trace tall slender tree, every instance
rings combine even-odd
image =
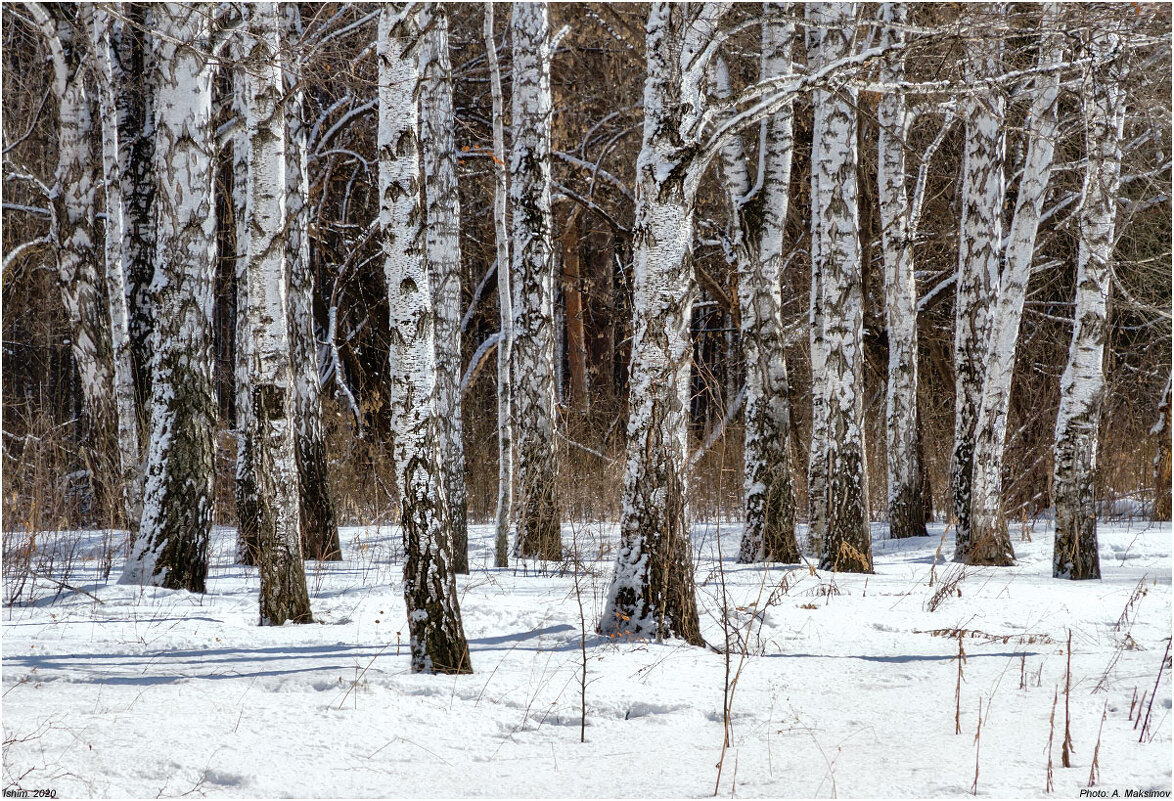
[[[1053,155],[1058,134],[1059,67],[1064,57],[1064,35],[1058,28],[1059,5],[1047,4],[1042,13],[1038,65],[1040,70],[1026,124],[1027,149],[1007,241],[997,301],[991,323],[980,406],[978,412],[972,470],[969,562],[977,564],[1008,564],[1013,558],[1013,548],[1008,534],[1003,505],[1002,469],[1013,372],[1020,326],[1036,243],[1036,237],[1053,161]]]
[[[288,620],[299,623],[312,622],[301,551],[298,472],[295,444],[294,392],[290,344],[286,250],[286,132],[281,55],[277,3],[261,2],[246,7],[248,43],[243,68],[247,109],[247,232],[248,321],[252,336],[249,378],[249,398],[255,420],[253,463],[257,502],[257,559],[260,576],[260,624],[281,626]]]
[[[431,26],[421,47],[422,85],[420,99],[422,142],[427,208],[427,256],[436,312],[437,414],[441,427],[443,467],[452,524],[453,569],[458,573],[468,573],[467,498],[460,384],[462,371],[460,211],[454,126],[453,89],[448,30],[448,8],[442,3],[431,5]]]
[[[890,534],[894,538],[924,536],[926,532],[918,433],[917,404],[918,380],[917,301],[913,256],[913,205],[907,189],[905,156],[911,119],[905,93],[898,89],[886,93],[878,103],[877,112],[879,130],[877,172],[878,193],[885,272],[885,304],[888,347],[888,372],[886,388],[886,444],[887,506]],[[908,16],[904,3],[883,3],[879,11],[886,26],[881,33],[882,42],[902,41]],[[899,86],[905,75],[904,55],[900,53],[882,62],[882,80]]]
[[[378,133],[380,220],[384,272],[389,296],[391,389],[390,406],[397,480],[400,493],[405,550],[404,585],[413,672],[472,673],[457,597],[450,542],[451,526],[442,470],[440,430],[436,409],[436,364],[433,309],[424,238],[424,192],[419,160],[419,68],[416,50],[420,45],[419,11],[415,3],[385,3],[381,8],[378,27]]]
[[[1053,490],[1055,509],[1053,577],[1078,580],[1100,578],[1095,505],[1095,485],[1100,415],[1104,392],[1104,350],[1107,337],[1107,305],[1110,292],[1120,183],[1125,112],[1123,55],[1125,45],[1115,25],[1090,26],[1086,43],[1094,59],[1084,67],[1082,94],[1085,129],[1086,170],[1078,226],[1079,231],[1074,324],[1067,364],[1060,381],[1060,402],[1055,431]]]
[[[752,184],[741,135],[732,137],[723,149],[722,159],[727,193],[736,218],[735,249],[737,259],[739,315],[746,373],[744,464],[745,527],[738,557],[739,562],[775,561],[796,562],[800,557],[795,535],[794,482],[790,462],[790,414],[782,316],[781,270],[783,265],[784,231],[788,208],[793,140],[793,107],[789,102],[770,118],[760,123],[760,177]],[[787,4],[763,3],[763,12],[769,16],[762,24],[761,79],[777,78],[791,73],[794,25],[778,18],[789,11]],[[718,97],[730,96],[728,69],[722,60],[715,63],[715,87]]]
[[[512,145],[510,160],[510,195],[512,214],[513,329],[514,344],[512,369],[520,494],[516,555],[557,561],[562,557],[560,509],[557,494],[558,461],[555,440],[556,392],[554,304],[554,250],[550,196],[551,176],[551,142],[550,33],[546,2],[513,4],[510,29],[513,52]]]
[[[514,460],[512,403],[513,383],[511,379],[513,343],[513,323],[509,233],[507,221],[508,182],[504,138],[504,105],[495,39],[493,2],[485,2],[483,31],[490,76],[492,106],[494,193],[493,213],[496,245],[496,263],[497,293],[501,328],[497,348],[497,397],[498,481],[495,520],[495,567],[506,567],[508,563],[508,543],[513,501],[513,464]]]
[[[842,571],[871,572],[872,562],[868,507],[868,490],[863,423],[863,284],[857,202],[857,143],[856,90],[846,87],[817,89],[813,97],[815,116],[812,138],[812,194],[813,238],[820,241],[813,248],[813,273],[818,273],[825,353],[824,386],[827,420],[826,459],[827,463],[826,514],[821,568]],[[856,13],[854,3],[812,3],[807,8],[819,65],[832,63],[849,55],[853,47]]]
[[[159,34],[154,40],[156,133],[155,172],[158,177],[155,274],[151,290],[157,314],[153,335],[152,392],[150,431],[142,521],[134,547],[120,583],[157,585],[203,593],[208,566],[207,549],[212,526],[215,402],[212,381],[211,324],[215,270],[215,221],[213,191],[212,69],[208,55],[214,9],[206,4],[164,4],[154,10]]]
[[[964,99],[965,137],[961,183],[962,215],[959,233],[959,258],[955,295],[955,415],[954,442],[951,465],[951,485],[956,532],[955,561],[969,561],[972,544],[970,530],[973,460],[992,311],[997,300],[1003,225],[1005,138],[1005,97],[992,80],[1001,70],[1002,37],[996,26],[1005,14],[1005,3],[991,3],[976,7],[972,38],[967,41],[966,77],[980,88]],[[1009,562],[1010,553],[1002,560],[991,554],[986,563]]]
[[[280,13],[284,40],[286,153],[286,214],[285,255],[289,280],[289,327],[293,364],[293,410],[302,548],[307,559],[340,560],[342,555],[333,499],[330,492],[329,470],[322,417],[320,368],[320,350],[314,318],[315,277],[310,248],[308,137],[302,84],[304,67],[299,58],[301,50],[296,45],[303,33],[300,7],[295,3],[285,3]]]

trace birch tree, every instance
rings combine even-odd
[[[785,225],[788,207],[793,139],[793,108],[789,103],[760,125],[759,179],[752,185],[741,135],[732,137],[723,149],[722,159],[726,188],[738,225],[735,235],[741,336],[746,368],[744,463],[745,528],[737,561],[744,563],[763,561],[798,562],[800,557],[796,540],[793,479],[789,457],[791,432],[782,315],[781,275]],[[774,78],[791,73],[794,24],[769,18],[762,23],[761,79]],[[720,60],[715,63],[717,96],[730,96],[728,67]],[[787,13],[786,4],[763,3],[764,13]]]
[[[1151,516],[1153,521],[1170,520],[1172,503],[1172,473],[1170,420],[1171,408],[1171,380],[1169,376],[1158,407],[1158,420],[1149,432],[1157,438],[1157,447],[1153,462],[1154,500]]]
[[[600,628],[604,634],[665,637],[673,635],[693,644],[701,644],[685,505],[689,374],[692,351],[689,329],[696,290],[689,257],[692,243],[693,204],[699,179],[695,163],[681,146],[702,113],[706,63],[700,57],[726,7],[709,2],[695,9],[669,3],[653,3],[646,29],[647,77],[645,82],[643,140],[637,163],[636,221],[634,229],[634,328],[629,380],[629,416],[619,553]]]
[[[926,534],[917,420],[918,365],[917,306],[912,225],[913,207],[906,185],[906,151],[911,120],[905,93],[898,89],[883,95],[877,107],[879,133],[878,144],[877,179],[885,275],[885,305],[888,346],[888,366],[885,425],[886,437],[887,506],[891,538],[922,536]],[[903,40],[907,14],[904,3],[884,3],[880,10],[881,20],[887,24],[881,34],[883,42]],[[903,54],[882,62],[882,82],[898,85],[904,81],[905,69]]]
[[[422,44],[420,57],[422,78],[420,101],[422,142],[427,212],[427,258],[435,310],[437,381],[437,416],[441,429],[443,469],[452,525],[453,570],[458,573],[468,573],[467,499],[460,385],[462,374],[460,211],[454,126],[453,90],[448,31],[448,8],[443,4],[434,4],[430,9],[432,25]]]
[[[301,13],[298,4],[288,3],[280,11],[285,43],[285,120],[286,132],[285,207],[286,216],[285,255],[289,280],[289,327],[293,368],[293,414],[299,496],[301,542],[306,556],[313,559],[338,560],[342,558],[334,505],[330,492],[329,472],[322,418],[319,345],[314,317],[315,276],[310,252],[309,213],[310,185],[307,146],[308,126],[304,118],[303,66],[298,57],[299,49],[294,45],[302,35]]]
[[[1074,324],[1067,363],[1060,382],[1060,403],[1055,432],[1053,495],[1055,507],[1054,578],[1077,579],[1100,579],[1095,506],[1095,479],[1100,415],[1105,383],[1103,360],[1107,329],[1107,304],[1110,292],[1120,182],[1125,110],[1123,56],[1125,45],[1115,27],[1089,29],[1087,46],[1096,60],[1085,67],[1082,84],[1086,163],[1082,203],[1078,217],[1078,248]]]
[[[493,3],[484,4],[484,21],[483,30],[490,76],[492,103],[494,194],[493,212],[496,244],[496,269],[499,315],[501,327],[497,348],[497,423],[498,445],[498,487],[495,520],[495,567],[508,567],[508,539],[512,514],[514,449],[513,442],[512,397],[513,383],[511,379],[513,341],[513,323],[509,233],[507,223],[507,169],[505,161],[504,128],[504,106],[495,40]]]
[[[413,672],[472,673],[468,647],[461,621],[451,560],[451,525],[441,464],[440,426],[437,420],[435,334],[430,278],[425,256],[423,187],[420,172],[418,134],[419,118],[417,93],[420,81],[416,49],[420,46],[420,31],[415,3],[383,4],[378,25],[378,132],[380,219],[384,272],[388,290],[391,332],[390,361],[391,384],[390,409],[405,551],[404,584]]]
[[[154,9],[159,36],[154,39],[156,137],[155,172],[158,177],[155,273],[151,291],[158,311],[153,334],[152,394],[143,513],[138,537],[120,580],[123,584],[148,584],[203,593],[207,571],[207,551],[212,522],[213,438],[216,411],[212,380],[211,325],[215,270],[215,221],[213,191],[212,71],[207,54],[214,8],[204,4],[166,4]]]
[[[94,118],[93,98],[87,85],[89,48],[86,28],[81,24],[79,6],[27,3],[27,7],[48,43],[53,72],[52,91],[58,107],[58,154],[53,186],[47,190],[51,223],[50,240],[54,245],[59,292],[69,323],[70,349],[77,369],[88,426],[89,476],[100,508],[126,509],[117,487],[119,443],[110,311],[103,297],[101,266],[104,258],[98,248],[97,204],[102,182],[102,159],[93,146],[99,140]]]
[[[123,223],[122,260],[126,288],[128,323],[140,432],[145,431],[147,424],[146,410],[150,396],[151,334],[154,316],[149,291],[154,272],[155,244],[154,204],[156,182],[152,164],[154,156],[154,121],[152,75],[149,44],[151,21],[151,5],[144,3],[124,3],[121,10],[126,19],[113,22],[114,51],[113,80],[115,85]]]
[[[956,533],[955,561],[969,561],[972,546],[970,527],[973,459],[992,311],[997,298],[1003,223],[1005,139],[1005,98],[998,87],[988,83],[999,74],[1002,48],[1001,35],[989,25],[976,24],[971,38],[967,42],[966,76],[970,84],[981,87],[964,99],[965,133],[961,188],[962,211],[959,238],[959,259],[955,295],[955,427],[951,469],[951,484]],[[982,5],[980,21],[1001,19],[1005,11],[1004,3]],[[991,553],[986,564],[1009,563],[1010,553],[1001,556]]]
[[[96,80],[102,147],[102,172],[105,195],[104,258],[108,310],[110,321],[115,403],[117,409],[119,474],[127,526],[133,526],[141,515],[142,488],[137,406],[136,402],[127,303],[127,289],[123,266],[123,204],[119,158],[120,154],[114,63],[111,32],[112,19],[106,11],[92,6],[82,6],[79,11],[89,30],[97,76]]]
[[[1003,509],[1002,468],[1015,355],[1040,218],[1051,171],[1058,126],[1059,67],[1063,60],[1063,34],[1058,28],[1059,5],[1051,4],[1044,7],[1040,33],[1039,74],[1025,126],[1027,149],[1008,237],[997,302],[991,322],[981,401],[978,412],[972,469],[969,562],[977,564],[1011,564],[1013,553]]]
[[[813,248],[813,272],[818,273],[823,319],[822,333],[826,358],[823,372],[827,422],[826,458],[827,464],[826,513],[821,569],[871,573],[872,563],[868,508],[868,490],[863,429],[863,291],[856,187],[857,149],[856,90],[844,86],[838,90],[817,89],[813,96],[815,116],[812,138],[812,159],[813,237],[820,240]],[[825,65],[847,56],[853,47],[856,11],[854,3],[816,3],[807,5],[818,62]]]
[[[281,625],[288,620],[299,623],[312,622],[302,558],[299,507],[299,486],[294,433],[294,397],[289,332],[288,286],[285,255],[286,215],[286,157],[282,66],[276,3],[264,2],[247,7],[247,52],[242,71],[247,105],[247,230],[248,321],[252,337],[249,384],[249,397],[254,418],[253,469],[258,504],[256,511],[257,558],[260,576],[260,624]]]
[[[510,160],[510,203],[512,211],[513,332],[514,342],[512,366],[520,496],[515,554],[556,561],[562,557],[560,510],[557,495],[558,462],[555,442],[556,400],[554,300],[554,257],[550,195],[551,175],[550,148],[551,133],[550,42],[547,3],[514,3],[510,28],[513,52],[512,145]]]

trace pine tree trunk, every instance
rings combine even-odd
[[[1083,189],[1083,201],[1078,218],[1079,234],[1074,325],[1067,364],[1060,382],[1060,403],[1055,432],[1053,494],[1055,507],[1054,578],[1100,579],[1095,507],[1095,479],[1100,415],[1105,383],[1103,361],[1107,329],[1107,304],[1111,287],[1111,265],[1114,243],[1120,180],[1125,107],[1119,34],[1111,29],[1093,31],[1088,49],[1101,63],[1086,67],[1083,83],[1087,167]]]
[[[513,350],[514,418],[517,441],[520,498],[515,555],[556,561],[562,558],[561,517],[556,486],[559,472],[555,442],[556,410],[554,299],[554,259],[550,197],[551,174],[550,153],[551,105],[548,5],[540,3],[513,4],[510,29],[513,49],[512,139],[510,187],[513,229],[512,265],[513,279]]]
[[[117,409],[119,472],[127,528],[135,528],[141,516],[142,488],[138,408],[136,402],[128,317],[126,284],[123,266],[123,203],[119,159],[119,135],[111,36],[112,20],[108,13],[90,6],[81,6],[81,13],[88,24],[96,68],[102,144],[102,158],[106,216],[104,240],[105,272],[112,344],[115,404]]]
[[[249,392],[255,424],[253,460],[257,497],[257,555],[260,578],[260,625],[312,622],[301,550],[298,471],[295,444],[294,392],[290,344],[286,252],[286,130],[282,65],[276,2],[262,2],[247,7],[246,53],[240,74],[244,78],[247,109],[247,231],[248,321],[252,337]]]
[[[877,109],[879,127],[877,177],[885,270],[885,306],[889,354],[886,393],[886,433],[887,501],[890,535],[893,539],[926,535],[917,422],[918,353],[917,332],[917,303],[914,267],[913,232],[910,227],[912,208],[906,184],[906,146],[911,121],[904,93],[898,90],[882,96]],[[905,25],[907,14],[903,2],[882,4],[881,14],[884,21],[894,24],[882,32],[882,45],[899,42],[905,38],[899,26]],[[896,85],[905,79],[904,57],[899,55],[883,64],[882,79]]]
[[[238,526],[236,563],[253,566],[258,565],[258,530],[261,501],[258,495],[255,458],[257,421],[251,397],[251,375],[253,360],[253,334],[249,314],[248,239],[248,140],[245,123],[248,113],[245,76],[239,70],[233,74],[233,110],[239,124],[233,140],[231,193],[234,225],[235,315],[234,385],[235,391],[235,434],[237,445],[234,492]],[[235,59],[244,60],[241,41],[234,41],[228,45],[236,50]]]
[[[437,415],[441,426],[442,460],[452,525],[453,568],[456,573],[468,573],[467,498],[460,384],[462,375],[460,212],[454,127],[453,94],[446,6],[437,4],[432,9],[432,26],[422,45],[421,129],[427,206],[427,253],[436,313]]]
[[[154,315],[149,288],[154,275],[155,243],[154,200],[157,184],[153,169],[154,147],[153,71],[149,56],[150,5],[143,3],[123,3],[126,21],[115,21],[115,52],[114,73],[119,139],[119,155],[124,228],[122,257],[128,309],[128,324],[140,433],[146,432],[148,422],[147,410],[151,393],[150,387],[151,341]]]
[[[819,244],[813,247],[813,271],[819,274],[826,354],[824,387],[827,418],[827,461],[826,516],[821,568],[852,572],[872,572],[872,562],[868,507],[868,492],[863,427],[863,287],[856,187],[857,164],[856,90],[845,88],[838,91],[818,90],[814,93],[815,120],[813,131],[813,220],[813,238],[819,236]],[[847,56],[854,40],[856,5],[821,3],[808,5],[809,19],[822,26],[813,32],[821,65]]]
[[[307,145],[308,127],[305,123],[303,95],[299,82],[302,78],[302,66],[296,59],[297,48],[291,48],[285,76],[286,174],[286,225],[285,249],[289,279],[289,325],[293,362],[293,415],[299,489],[300,528],[303,552],[308,559],[340,560],[342,556],[334,504],[331,494],[321,406],[320,353],[314,318],[315,275],[311,259],[309,228],[309,180]],[[298,4],[285,4],[280,13],[286,43],[295,43],[303,33]]]
[[[391,327],[390,367],[391,381],[390,409],[405,552],[404,585],[413,672],[470,673],[472,669],[460,615],[451,558],[451,526],[442,470],[440,426],[437,417],[434,321],[424,235],[424,195],[419,160],[417,91],[420,77],[414,47],[421,32],[413,5],[386,3],[380,12],[377,47],[379,70],[379,126],[378,130],[380,218]]]
[[[1059,71],[1054,69],[1063,59],[1063,33],[1058,31],[1058,5],[1046,5],[1042,19],[1039,67],[1053,70],[1040,76],[1026,123],[1027,151],[1006,247],[1006,254],[987,350],[987,361],[976,430],[972,470],[969,562],[975,564],[1011,565],[1014,556],[1005,518],[1002,478],[1003,459],[1017,341],[1036,243],[1038,227],[1053,161],[1054,143],[1058,137],[1057,106],[1059,91]]]
[[[969,562],[971,549],[970,526],[973,459],[992,310],[997,300],[1003,223],[1005,138],[1004,123],[1006,100],[1000,91],[986,90],[965,99],[965,138],[961,186],[962,208],[955,306],[955,430],[951,469],[951,485],[956,534],[955,561]],[[969,42],[968,78],[976,85],[999,73],[1002,48],[999,33],[975,25],[975,38]],[[1004,4],[986,4],[982,13],[1001,20]]]
[[[692,211],[699,175],[679,145],[699,111],[705,75],[681,68],[694,62],[721,11],[717,4],[707,4],[686,24],[687,8],[669,3],[653,3],[646,29],[647,76],[645,85],[643,143],[637,162],[632,355],[630,360],[627,453],[620,530],[621,541],[614,574],[599,631],[612,636],[678,637],[692,644],[701,644],[686,507],[686,469],[691,355],[690,325],[696,289],[690,256],[693,224]]]
[[[213,187],[212,70],[207,56],[214,8],[208,4],[172,5],[156,8],[159,35],[154,41],[156,131],[155,170],[159,181],[155,198],[158,217],[156,262],[164,272],[155,275],[153,299],[158,312],[153,333],[152,394],[148,456],[141,530],[120,582],[203,592],[208,568],[207,553],[212,521],[212,492],[216,406],[212,380],[211,322],[214,288],[216,243]]]
[[[484,8],[484,37],[490,74],[493,114],[493,154],[495,183],[494,196],[494,213],[497,265],[497,290],[501,330],[497,351],[497,379],[498,489],[495,519],[495,567],[508,567],[508,545],[513,496],[513,459],[512,380],[513,323],[509,233],[507,225],[507,172],[504,141],[504,108],[494,32],[493,2],[486,2]]]

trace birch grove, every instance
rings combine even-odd
[[[416,50],[420,45],[420,29],[416,5],[386,3],[381,6],[378,31],[379,85],[378,121],[380,222],[391,325],[391,406],[395,461],[405,550],[404,588],[413,672],[470,673],[472,669],[458,604],[450,541],[451,525],[441,466],[440,426],[437,419],[435,335],[430,277],[425,253],[423,184],[419,161],[419,117],[417,95],[420,76]]]
[[[514,4],[510,27],[513,55],[512,125],[513,129],[509,182],[512,217],[513,343],[511,371],[514,389],[513,406],[517,443],[517,478],[520,490],[516,555],[557,561],[562,558],[561,519],[556,489],[558,467],[555,441],[556,415],[555,327],[554,312],[554,249],[550,195],[551,174],[550,145],[551,132],[550,41],[547,3]]]

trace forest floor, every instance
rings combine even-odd
[[[470,532],[472,573],[457,580],[475,674],[457,677],[409,674],[398,528],[344,528],[345,562],[307,564],[315,624],[257,627],[257,571],[233,565],[234,532],[217,528],[207,595],[129,587],[103,580],[101,531],[56,537],[71,546],[69,589],[39,578],[24,588],[25,604],[3,609],[3,787],[54,790],[57,797],[460,797],[465,796],[648,797],[719,796],[849,797],[1044,796],[1051,764],[1055,797],[1076,798],[1098,764],[1097,790],[1171,790],[1171,670],[1165,669],[1149,704],[1171,635],[1171,524],[1113,523],[1100,526],[1102,582],[1052,580],[1050,522],[1013,531],[1018,562],[1014,568],[960,568],[947,561],[953,545],[938,524],[925,539],[889,540],[885,524],[873,524],[875,575],[811,572],[807,567],[737,565],[738,525],[696,525],[693,530],[703,634],[712,645],[730,644],[731,656],[674,642],[618,641],[593,634],[610,578],[617,532],[615,524],[567,525],[563,537],[579,553],[580,579],[552,564],[492,569],[492,528],[477,526]],[[1067,719],[1072,768],[1061,766]],[[729,745],[723,757],[724,707],[729,709]]]

